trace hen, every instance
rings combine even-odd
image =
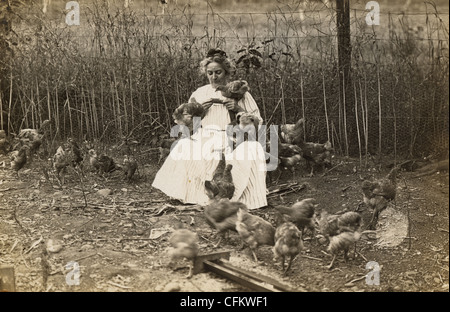
[[[281,260],[282,266],[283,271],[284,269],[283,275],[286,275],[291,267],[293,260],[301,251],[304,247],[302,239],[302,234],[294,224],[290,222],[286,222],[281,225],[276,229],[275,234],[275,246],[273,247],[274,261]],[[285,270],[285,259],[289,256],[289,260],[287,268]]]
[[[23,145],[27,145],[29,147],[29,151],[30,157],[36,153],[40,147],[43,141],[43,139],[49,125],[50,125],[50,121],[49,120],[45,120],[41,125],[39,129],[22,129],[17,136],[17,138]]]
[[[205,113],[205,109],[201,104],[194,102],[186,103],[181,104],[178,108],[176,108],[172,116],[176,124],[181,125],[187,126],[191,131],[193,127],[193,118],[198,117],[203,118]]]
[[[328,250],[333,254],[333,258],[328,268],[331,269],[333,265],[337,255],[341,250],[344,251],[344,258],[346,262],[349,248],[358,241],[361,235],[360,230],[361,229],[362,219],[359,213],[351,211],[352,212],[347,212],[341,215],[328,215],[327,211],[322,211],[318,223],[319,227],[319,231],[329,242]]]
[[[289,221],[296,225],[303,235],[305,228],[309,229],[312,233],[314,238],[315,234],[315,226],[314,222],[315,208],[317,205],[315,199],[311,198],[307,198],[295,203],[290,207],[280,206],[276,206],[275,209],[282,214],[287,217],[287,221]]]
[[[236,113],[236,119],[227,125],[226,133],[227,131],[228,144],[231,150],[235,149],[238,145],[245,141],[257,141],[258,137],[258,133],[260,121],[259,117],[255,115],[248,113],[242,112]]]
[[[136,160],[131,157],[127,155],[125,155],[124,158],[121,168],[124,173],[125,177],[126,178],[128,182],[130,182],[136,171],[138,167]]]
[[[68,146],[66,150],[68,154],[69,160],[72,166],[75,167],[79,167],[81,164],[83,160],[83,156],[80,148],[78,144],[74,139],[70,138],[68,138],[67,142]]]
[[[295,124],[289,124],[281,125],[281,136],[284,142],[290,144],[294,144],[298,145],[299,143],[303,142],[303,130],[304,118],[300,118]]]
[[[226,199],[215,200],[208,205],[204,209],[204,213],[207,223],[212,227],[217,230],[219,235],[222,235],[215,247],[219,245],[222,240],[223,235],[229,231],[236,231],[237,212],[241,209],[245,211],[248,209],[245,204],[238,202],[231,202],[225,198]]]
[[[241,100],[244,96],[244,94],[248,91],[250,91],[247,81],[243,80],[237,80],[229,82],[225,85],[218,86],[215,91],[221,91],[222,95],[225,97],[233,99],[237,101]]]
[[[323,144],[309,142],[305,142],[301,141],[298,145],[302,152],[301,153],[302,157],[310,164],[311,168],[310,177],[314,176],[314,166],[320,166],[323,171],[326,168],[331,168],[331,160],[333,152],[333,149],[330,142],[327,142]]]
[[[113,159],[108,156],[104,155],[98,156],[95,150],[91,149],[88,153],[89,153],[90,157],[89,161],[91,166],[99,173],[109,173],[114,171],[120,167],[116,165],[116,164]]]
[[[171,262],[181,258],[185,258],[192,261],[192,263],[189,267],[189,272],[187,276],[188,278],[192,277],[193,263],[194,262],[199,250],[198,239],[198,235],[190,230],[184,229],[176,229],[172,234],[169,240],[171,247],[169,250],[169,255],[171,259]]]
[[[243,209],[239,209],[237,213],[236,229],[239,235],[243,241],[250,249],[256,262],[258,261],[256,251],[259,246],[265,245],[274,246],[275,243],[274,238],[275,232],[275,228],[269,222],[258,216],[251,214]]]
[[[177,140],[177,138],[167,138],[163,139],[159,142],[158,147],[160,155],[159,154],[158,164],[165,160],[170,153],[172,146]]]
[[[207,195],[211,199],[218,198],[216,199],[225,198],[231,199],[234,195],[235,187],[233,183],[232,174],[231,176],[232,165],[225,163],[224,155],[222,153],[222,157],[214,173],[212,181],[205,181],[205,187]]]
[[[24,167],[27,162],[27,150],[30,148],[27,146],[23,146],[17,151],[13,151],[10,156],[11,162],[11,169],[15,171],[17,177],[19,178],[18,171]]]
[[[278,142],[277,149],[278,164],[277,169],[279,173],[276,182],[277,184],[284,170],[289,170],[292,174],[294,180],[295,178],[295,168],[302,159],[301,153],[301,149],[297,146],[292,144]],[[275,174],[271,172],[269,175],[269,178],[272,179],[272,175]],[[277,153],[271,150],[270,152],[272,155]],[[268,143],[268,147],[270,147],[270,143]]]
[[[368,229],[374,230],[376,226],[378,219],[379,213],[386,208],[390,201],[395,200],[396,194],[396,183],[398,168],[396,167],[391,170],[387,176],[381,179],[372,181],[366,180],[362,181],[363,202],[371,209],[373,209],[372,217]]]

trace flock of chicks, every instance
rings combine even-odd
[[[357,208],[353,211],[349,211],[339,214],[330,214],[325,210],[320,208],[315,199],[307,198],[297,202],[290,206],[276,205],[274,208],[278,217],[274,224],[257,215],[251,213],[243,203],[230,201],[233,189],[231,177],[229,173],[230,165],[220,164],[212,180],[205,183],[206,192],[210,198],[210,203],[204,207],[204,219],[221,237],[215,246],[217,248],[228,232],[236,232],[241,240],[243,247],[247,246],[250,250],[255,261],[258,262],[257,251],[260,246],[272,246],[275,261],[281,261],[283,276],[287,274],[294,260],[304,248],[304,237],[306,233],[310,233],[312,242],[314,240],[320,245],[328,244],[327,250],[333,257],[327,268],[332,268],[338,254],[343,251],[344,259],[347,263],[349,251],[353,245],[356,251],[356,244],[362,235],[370,232],[375,228],[379,213],[386,208],[390,201],[395,200],[397,167],[393,169],[385,178],[371,181],[365,180],[362,184],[363,201],[373,212],[371,221],[367,227],[368,231],[363,231],[363,219]],[[194,261],[199,251],[198,238],[197,234],[187,229],[177,229],[170,239],[171,246],[170,254],[173,260],[183,256]]]
[[[59,146],[53,156],[49,160],[50,165],[54,172],[59,183],[64,185],[65,181],[65,176],[69,167],[80,173],[83,169],[83,161],[87,153],[89,159],[89,163],[91,167],[95,172],[103,175],[118,170],[122,170],[127,181],[131,181],[138,167],[136,160],[126,154],[121,164],[117,163],[113,158],[104,154],[98,155],[96,151],[87,144],[81,148],[77,142],[72,138],[68,138],[65,143]],[[22,129],[17,136],[13,138],[12,151],[10,154],[11,168],[19,179],[19,172],[32,158],[42,144],[50,121],[44,121],[39,129]],[[11,145],[5,139],[0,141],[3,150],[4,146]],[[47,167],[43,173],[48,177]]]

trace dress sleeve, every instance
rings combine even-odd
[[[238,105],[242,107],[247,112],[257,116],[260,120],[260,124],[262,124],[263,120],[261,116],[260,111],[254,99],[250,93],[246,92],[243,97],[238,103]]]

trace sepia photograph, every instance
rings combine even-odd
[[[449,293],[449,2],[442,0],[131,0],[0,0],[0,291],[6,293],[161,293],[167,306],[211,309],[245,307],[270,309],[275,306],[268,293]]]

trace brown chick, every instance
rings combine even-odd
[[[331,161],[333,153],[333,149],[330,142],[327,142],[323,144],[308,142],[300,142],[298,145],[302,151],[301,154],[304,159],[310,164],[311,168],[310,177],[314,176],[314,167],[319,166],[323,170],[331,167]]]
[[[318,221],[319,232],[329,241],[331,237],[335,236],[341,233],[346,231],[353,232],[357,230],[361,227],[362,221],[361,215],[359,213],[352,211],[346,212],[340,215],[330,215],[327,211],[323,210],[320,214],[320,218]]]
[[[275,245],[273,248],[274,257],[274,261],[281,260],[282,266],[283,271],[284,269],[283,275],[285,276],[291,267],[293,260],[301,251],[304,247],[302,238],[302,234],[299,230],[296,225],[290,222],[286,222],[281,225],[276,229],[275,234]],[[285,270],[285,259],[289,256],[289,260],[287,268]]]
[[[58,180],[61,184],[65,184],[65,177],[66,169],[70,162],[67,154],[65,150],[60,146],[53,157],[53,167],[56,173]]]
[[[311,198],[307,198],[295,203],[290,207],[280,206],[276,206],[275,209],[279,212],[287,217],[287,221],[289,221],[296,225],[301,232],[303,237],[305,228],[308,228],[312,233],[314,238],[315,234],[315,226],[314,222],[315,208],[317,205],[315,199]]]
[[[292,144],[297,144],[303,141],[303,130],[304,118],[300,118],[295,124],[289,124],[281,125],[280,130],[281,128],[281,136],[285,143]]]
[[[176,229],[172,234],[169,240],[171,247],[169,250],[169,254],[172,262],[178,259],[185,258],[193,262],[189,267],[189,272],[187,278],[192,277],[193,264],[197,255],[199,250],[198,239],[198,235],[195,233],[187,229]]]
[[[233,166],[230,164],[226,164],[224,157],[223,155],[214,173],[212,181],[205,181],[205,189],[207,194],[210,199],[215,199],[226,198],[231,199],[234,194],[235,188],[232,177],[231,172]]]
[[[21,129],[17,137],[21,143],[28,146],[29,148],[29,152],[30,158],[36,153],[42,144],[42,141],[46,132],[46,131],[50,124],[50,120],[45,120],[41,125],[39,129]]]
[[[135,160],[131,157],[125,154],[123,162],[121,167],[128,182],[130,182],[136,171],[138,167],[136,160]]]
[[[390,201],[395,200],[396,194],[396,179],[398,168],[396,167],[391,170],[387,176],[381,179],[373,181],[365,180],[363,181],[362,186],[363,200],[366,205],[371,209],[373,209],[372,217],[368,227],[369,229],[374,230],[376,226],[378,219],[379,213],[386,208]]]
[[[256,251],[259,246],[265,245],[274,246],[275,243],[274,238],[275,232],[275,228],[269,222],[258,216],[250,214],[250,213],[240,208],[237,213],[236,229],[238,233],[243,241],[250,249],[256,262],[258,261]]]
[[[27,150],[29,150],[29,146],[23,146],[17,151],[12,152],[10,157],[11,159],[11,169],[15,171],[17,177],[19,178],[18,171],[24,167],[27,162]]]
[[[358,230],[354,232],[343,232],[335,236],[331,237],[329,245],[327,250],[333,254],[333,258],[331,262],[328,267],[328,269],[331,269],[337,256],[340,251],[344,251],[344,259],[346,263],[348,260],[348,252],[351,247],[356,244],[356,242],[361,238],[361,234]]]
[[[215,247],[219,245],[225,233],[229,231],[237,231],[236,229],[237,213],[240,208],[247,212],[247,208],[245,204],[238,202],[231,202],[226,198],[221,199],[213,201],[208,205],[204,208],[204,213],[207,223],[212,227],[217,230],[219,235],[222,235]]]
[[[98,172],[103,173],[108,173],[112,172],[120,167],[116,165],[113,159],[105,155],[98,156],[95,150],[91,149],[89,152],[90,157],[89,161],[91,166]]]
[[[222,95],[225,97],[233,99],[237,101],[241,100],[244,96],[245,93],[250,90],[247,81],[243,80],[237,80],[229,82],[225,85],[219,86],[216,89],[216,91],[221,91]]]
[[[173,117],[176,124],[181,125],[187,126],[188,128],[192,130],[193,124],[193,119],[194,117],[198,117],[203,118],[205,113],[205,111],[204,107],[200,104],[195,102],[190,102],[192,103],[185,103],[181,104],[178,108],[176,108],[172,116]]]
[[[81,164],[83,160],[83,156],[80,148],[78,144],[74,139],[70,138],[69,137],[67,141],[69,146],[68,146],[67,150],[69,159],[73,167],[79,167]]]
[[[302,160],[302,156],[298,154],[295,155],[290,157],[284,157],[280,156],[279,159],[279,164],[278,166],[282,169],[291,171],[292,175],[292,179],[295,180],[295,168],[300,161]],[[280,174],[277,180],[278,181],[282,173],[280,169]]]
[[[10,143],[7,137],[5,130],[0,130],[0,151],[2,151],[5,155],[9,152],[10,148]]]

